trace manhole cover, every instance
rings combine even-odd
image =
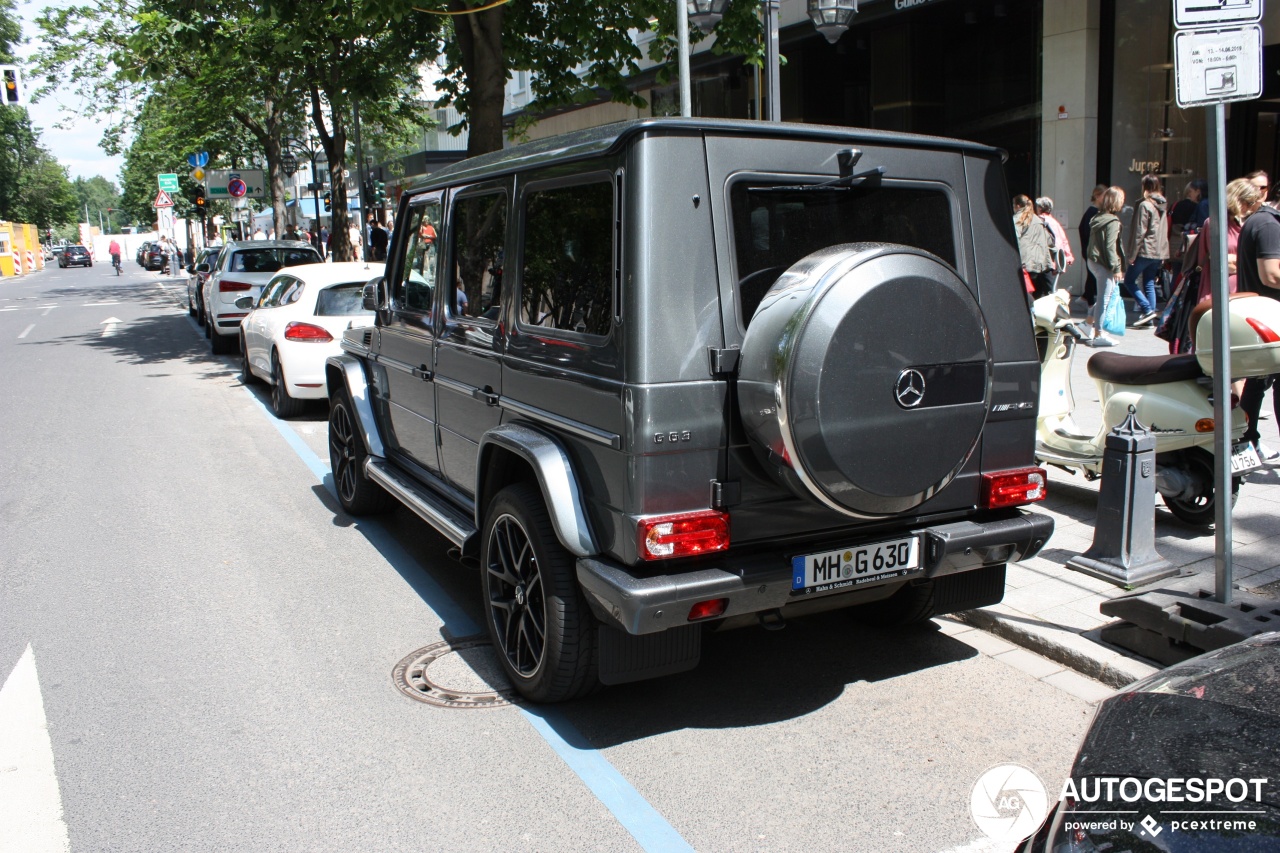
[[[517,698],[516,690],[510,686],[493,654],[488,637],[465,637],[433,644],[413,652],[400,661],[393,670],[393,681],[398,690],[415,700],[441,707],[463,709],[495,708],[512,704]]]

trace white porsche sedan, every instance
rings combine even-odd
[[[344,262],[298,265],[282,270],[269,281],[241,324],[242,377],[246,384],[260,378],[272,386],[270,397],[273,411],[280,419],[298,415],[308,399],[326,399],[325,359],[340,353],[341,334],[348,328],[372,325],[375,315],[362,307],[363,285],[383,274],[383,263]]]

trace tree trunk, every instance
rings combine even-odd
[[[502,120],[506,77],[502,46],[503,6],[498,6],[483,12],[460,15],[455,18],[456,32],[469,94],[470,112],[468,119],[468,157],[503,149],[503,133]],[[459,12],[468,8],[464,0],[450,0],[449,9]]]
[[[330,247],[334,262],[356,260],[349,236],[348,200],[344,177],[347,139],[344,114],[339,101],[326,91],[326,98],[330,104],[329,117],[332,124],[331,130],[326,122],[318,85],[312,82],[310,89],[312,108],[312,121],[326,154],[331,178],[332,203],[331,208]],[[315,81],[316,75],[309,72],[308,78]]]
[[[285,177],[282,165],[284,126],[284,109],[281,102],[273,98],[268,98],[264,100],[265,112],[265,132],[263,142],[268,169],[268,179],[272,198],[274,230],[277,238],[284,234],[286,226]]]

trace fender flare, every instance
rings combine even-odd
[[[377,430],[366,376],[361,361],[352,355],[330,356],[326,361],[326,378],[331,396],[338,381],[343,383],[349,395],[358,423],[359,433],[363,436],[367,452],[372,456],[385,458],[386,454],[379,434]]]
[[[488,458],[494,448],[501,448],[523,459],[534,472],[549,516],[558,538],[564,547],[577,557],[593,556],[599,553],[585,510],[578,481],[567,453],[559,442],[549,434],[523,423],[507,423],[491,429],[482,436],[478,450],[479,462],[476,489],[476,529],[483,529],[482,513],[490,495],[482,494]]]

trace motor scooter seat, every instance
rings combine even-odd
[[[1205,375],[1194,355],[1186,354],[1155,356],[1135,356],[1116,353],[1098,353],[1089,360],[1086,367],[1088,375],[1093,378],[1124,385],[1151,385],[1193,380]]]

